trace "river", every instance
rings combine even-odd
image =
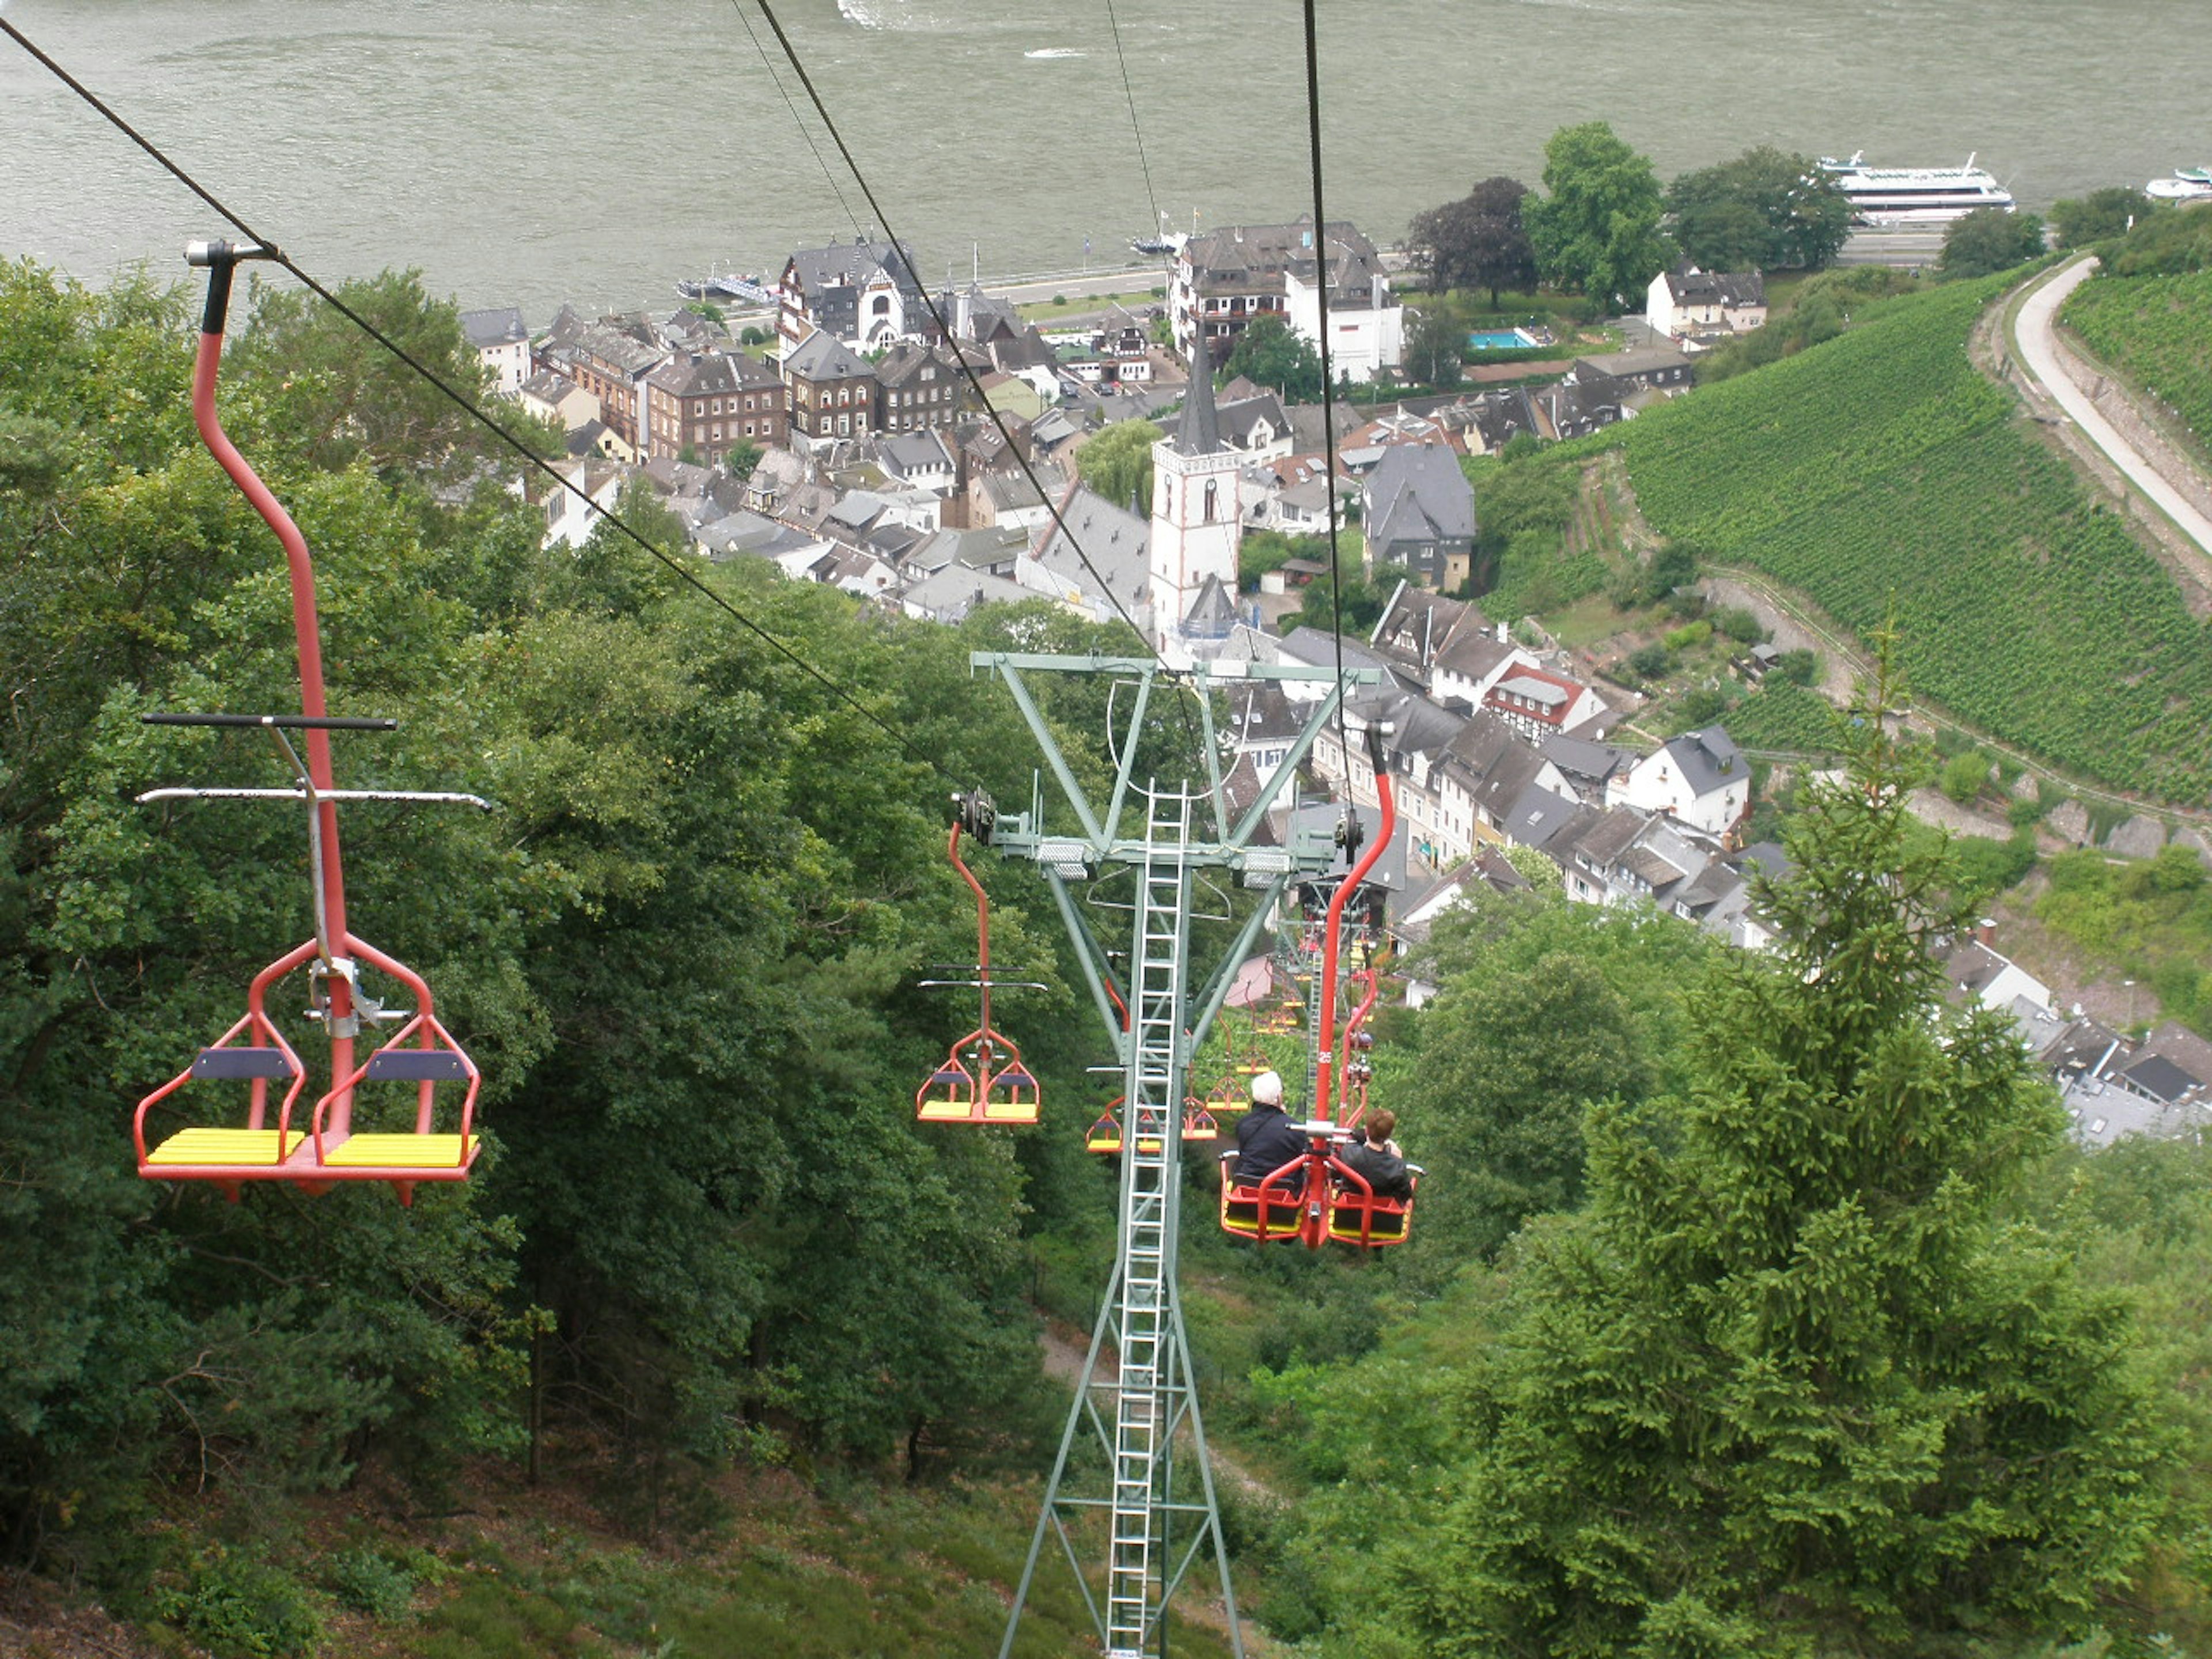
[[[750,0],[3,0],[5,15],[309,270],[328,277],[411,264],[465,305],[520,304],[538,326],[564,301],[597,308],[668,303],[674,278],[713,269],[775,270],[789,249],[890,221],[930,275],[1073,270],[1120,264],[1157,209],[1178,227],[1292,217],[1309,204],[1299,9],[1291,0],[1115,0],[1121,52],[1101,0],[770,0],[878,195],[881,216],[866,206],[810,112],[804,134],[784,96],[804,99]],[[2027,204],[2212,161],[2212,38],[2199,0],[1324,0],[1322,22],[1328,207],[1387,240],[1414,213],[1496,172],[1538,181],[1545,139],[1562,125],[1603,118],[1669,176],[1764,143],[1900,165],[1960,162],[1972,150]],[[0,256],[27,255],[96,282],[138,260],[172,272],[183,240],[222,230],[211,214],[12,44],[0,38]]]

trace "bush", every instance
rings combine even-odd
[[[1735,642],[1747,645],[1764,641],[1768,636],[1754,613],[1747,608],[1731,607],[1720,612],[1715,623],[1719,631]]]
[[[1940,786],[1943,793],[1954,803],[1964,805],[1972,802],[1987,785],[1991,773],[1989,760],[1978,750],[1970,749],[1955,756],[1944,765],[1940,775]]]
[[[301,1587],[289,1575],[255,1556],[219,1549],[197,1565],[186,1588],[167,1598],[162,1610],[165,1618],[221,1659],[306,1659],[316,1651],[323,1638],[322,1626]]]
[[[2015,829],[2025,829],[2040,821],[2048,810],[2039,796],[2036,798],[2016,798],[2008,805],[2007,812],[2008,822]]]
[[[1627,665],[1631,671],[1641,679],[1650,680],[1661,678],[1668,672],[1671,659],[1666,647],[1657,642],[1642,647],[1628,659]]]
[[[741,331],[739,337],[740,344],[747,346],[756,346],[767,343],[770,337],[766,331],[757,326],[748,326]]]
[[[1812,687],[1820,675],[1817,654],[1809,648],[1798,648],[1783,653],[1778,665],[1778,672],[1789,683],[1802,687]]]
[[[1694,649],[1706,643],[1713,635],[1712,623],[1699,619],[1669,632],[1663,636],[1663,641],[1668,651],[1686,651]]]
[[[344,1551],[335,1557],[331,1564],[329,1586],[340,1604],[381,1620],[394,1620],[408,1612],[415,1588],[414,1575],[375,1551],[363,1548]]]
[[[1699,730],[1720,720],[1728,711],[1729,702],[1726,695],[1719,690],[1708,687],[1693,691],[1684,698],[1680,707],[1680,717],[1684,730]]]

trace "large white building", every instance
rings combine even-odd
[[[1404,352],[1404,313],[1372,243],[1349,225],[1330,226],[1322,260],[1307,250],[1293,257],[1285,269],[1285,317],[1291,331],[1321,351],[1321,270],[1328,270],[1328,364],[1331,374],[1362,384],[1402,363]]]

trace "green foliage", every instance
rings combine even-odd
[[[1810,688],[1818,681],[1820,670],[1817,654],[1808,647],[1799,647],[1783,653],[1778,667],[1782,678],[1796,686]]]
[[[1662,637],[1663,645],[1669,652],[1680,652],[1695,649],[1705,645],[1712,637],[1713,629],[1711,623],[1701,619],[1666,633]]]
[[[2127,234],[2136,222],[2148,217],[2153,210],[2153,202],[2140,190],[2128,186],[2109,186],[2093,191],[2084,198],[2063,199],[2053,204],[2049,218],[2059,248],[2078,248]]]
[[[1439,295],[1456,287],[1488,288],[1493,309],[1498,307],[1502,289],[1528,288],[1536,278],[1534,258],[1522,216],[1529,190],[1517,180],[1498,175],[1478,183],[1466,198],[1416,214],[1407,231],[1408,245],[1428,253],[1431,287]]]
[[[2011,425],[2011,401],[1974,369],[1961,346],[1995,287],[1956,284],[1893,305],[1818,351],[1650,411],[1620,434],[1642,510],[1661,535],[1696,540],[1715,560],[1747,563],[1803,592],[1847,627],[1869,632],[1893,610],[1911,624],[1899,648],[1917,690],[1991,734],[2118,786],[2197,800],[2212,787],[2212,648],[2163,569],[2056,459]]]
[[[1150,514],[1152,489],[1152,447],[1163,437],[1162,428],[1149,421],[1133,420],[1115,423],[1084,443],[1075,452],[1079,475],[1088,489],[1119,507],[1127,507],[1134,501],[1140,514]]]
[[[1502,896],[1482,890],[1438,920],[1431,969],[1443,989],[1419,1030],[1418,1060],[1396,1095],[1407,1122],[1422,1126],[1421,1160],[1432,1174],[1420,1200],[1428,1261],[1416,1269],[1437,1279],[1472,1253],[1492,1256],[1528,1217],[1577,1206],[1583,1188],[1583,1114],[1598,1100],[1639,1102],[1680,1071],[1686,988],[1698,978],[1713,948],[1707,935],[1655,914],[1569,902],[1555,879],[1546,890]]]
[[[1944,766],[1940,775],[1940,786],[1944,794],[1955,803],[1964,805],[1973,801],[1990,783],[1990,768],[1988,757],[1977,749],[1968,748],[1954,756]]]
[[[379,1551],[365,1548],[354,1548],[339,1553],[330,1561],[329,1588],[341,1604],[379,1620],[389,1621],[403,1617],[410,1607],[416,1586],[414,1574]]]
[[[2185,275],[2123,277],[2100,275],[2081,284],[2065,302],[2063,319],[2096,356],[2170,406],[2201,441],[2212,441],[2212,269]]]
[[[1945,234],[1937,270],[1948,279],[1974,279],[2007,271],[2041,257],[2045,251],[2044,226],[2038,216],[1993,207],[1975,210],[1952,222]]]
[[[1678,177],[1668,189],[1666,200],[1671,231],[1685,258],[1706,270],[1733,271],[1818,269],[1832,262],[1850,233],[1850,207],[1834,176],[1821,170],[1813,158],[1761,145],[1729,161]]]
[[[2212,1030],[2212,888],[2193,850],[2175,842],[2151,860],[2116,865],[2094,848],[2061,854],[2049,860],[2049,886],[2035,902],[2038,919],[2082,951],[2109,974],[2127,975],[2153,987],[2164,1015],[2183,1020],[2203,1033]]]
[[[2124,1298],[2082,1270],[2079,1216],[2031,1219],[2021,1201],[2062,1134],[2057,1112],[2002,1019],[1948,1013],[1931,946],[1972,915],[1942,901],[1942,859],[1907,850],[1905,796],[1912,779],[1875,728],[1858,728],[1850,778],[1810,790],[1790,843],[1802,876],[1771,895],[1784,942],[1772,956],[1727,955],[1693,997],[1687,1086],[1589,1115],[1585,1208],[1527,1227],[1504,1278],[1471,1282],[1411,1350],[1389,1343],[1341,1382],[1305,1388],[1297,1403],[1328,1430],[1302,1533],[1328,1628],[1348,1652],[1572,1655],[1948,1653],[2085,1636],[2166,1528],[2159,1480],[2172,1450]]]
[[[1248,591],[1256,586],[1261,576],[1279,568],[1290,559],[1301,558],[1326,565],[1328,555],[1327,537],[1296,537],[1266,530],[1247,530],[1242,536],[1239,550],[1239,584]]]
[[[1321,363],[1314,346],[1291,331],[1281,316],[1270,313],[1254,317],[1238,334],[1220,377],[1225,381],[1240,375],[1278,392],[1286,404],[1318,401],[1322,392]]]
[[[1401,566],[1380,564],[1369,574],[1347,574],[1342,583],[1340,606],[1336,601],[1337,586],[1333,577],[1326,574],[1316,578],[1304,591],[1301,609],[1285,627],[1306,626],[1328,632],[1335,632],[1340,616],[1345,633],[1364,638],[1380,617],[1382,608],[1400,582],[1411,580],[1411,573]]]
[[[1714,621],[1718,630],[1729,639],[1741,644],[1748,645],[1764,641],[1767,636],[1756,615],[1746,607],[1729,607],[1720,611]]]
[[[1961,896],[1985,899],[2019,884],[2035,866],[2038,853],[2032,832],[2001,840],[1981,836],[1958,836],[1950,844],[1954,890]]]
[[[1558,130],[1547,143],[1544,182],[1548,196],[1523,202],[1522,216],[1540,271],[1547,283],[1587,295],[1595,301],[1637,308],[1648,282],[1673,258],[1674,246],[1661,228],[1663,192],[1650,158],[1635,152],[1601,120]]]
[[[2188,210],[2159,210],[2137,223],[2107,263],[2110,273],[2122,277],[2185,275],[2212,268],[2212,216]]]
[[[1458,385],[1462,376],[1464,346],[1462,331],[1448,307],[1433,303],[1413,313],[1405,339],[1403,372],[1409,382],[1445,391]]]
[[[1639,678],[1648,681],[1662,678],[1671,667],[1672,659],[1664,643],[1653,641],[1640,647],[1627,658],[1627,665]]]
[[[161,1613],[219,1659],[304,1659],[318,1651],[324,1637],[323,1626],[301,1585],[291,1577],[254,1554],[217,1547],[192,1568],[184,1588],[162,1599]]]

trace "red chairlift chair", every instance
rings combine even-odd
[[[924,986],[957,984],[978,988],[981,1005],[980,1025],[952,1044],[945,1060],[927,1078],[915,1095],[916,1120],[927,1122],[1012,1125],[1035,1124],[1040,1115],[1041,1091],[1037,1080],[1023,1062],[1016,1044],[991,1026],[991,993],[994,983],[990,969],[988,902],[983,888],[959,856],[959,843],[963,830],[987,845],[996,811],[988,797],[979,791],[956,798],[957,810],[948,839],[948,858],[976,897],[979,950],[974,980],[924,980]]]
[[[300,715],[148,714],[148,724],[263,728],[270,735],[295,775],[294,789],[161,788],[140,795],[141,802],[180,799],[286,799],[307,805],[316,934],[260,971],[248,987],[247,1013],[179,1075],[139,1102],[132,1127],[140,1176],[151,1179],[211,1181],[235,1201],[246,1180],[286,1179],[313,1189],[339,1180],[388,1180],[405,1204],[419,1180],[464,1180],[478,1152],[471,1120],[477,1081],[475,1066],[434,1018],[429,987],[420,977],[349,930],[338,833],[337,803],[355,799],[489,805],[471,795],[336,789],[329,741],[332,730],[392,730],[394,721],[327,714],[313,563],[304,537],[223,432],[214,400],[229,295],[237,264],[274,256],[268,249],[214,241],[188,247],[186,260],[210,273],[191,392],[194,421],[205,447],[279,539],[290,580],[302,712]],[[457,1067],[470,1083],[459,1137],[431,1133],[428,1077],[423,1077],[415,1134],[368,1137],[358,1149],[349,1131],[353,1088],[365,1078],[432,1063],[413,1060],[353,1066],[353,1046],[363,1024],[407,1018],[406,1032],[435,1033],[441,1066]],[[295,1131],[290,1112],[305,1081],[305,1067],[266,1015],[266,991],[279,977],[307,964],[331,1046],[334,1087],[318,1104],[311,1130]],[[246,1081],[251,1085],[243,1128],[185,1127],[148,1148],[148,1114],[194,1079]],[[381,1008],[359,988],[358,963],[367,963],[409,986],[419,1001],[413,1017]],[[267,1085],[289,1079],[273,1130],[267,1123]],[[302,733],[304,760],[284,733]]]

